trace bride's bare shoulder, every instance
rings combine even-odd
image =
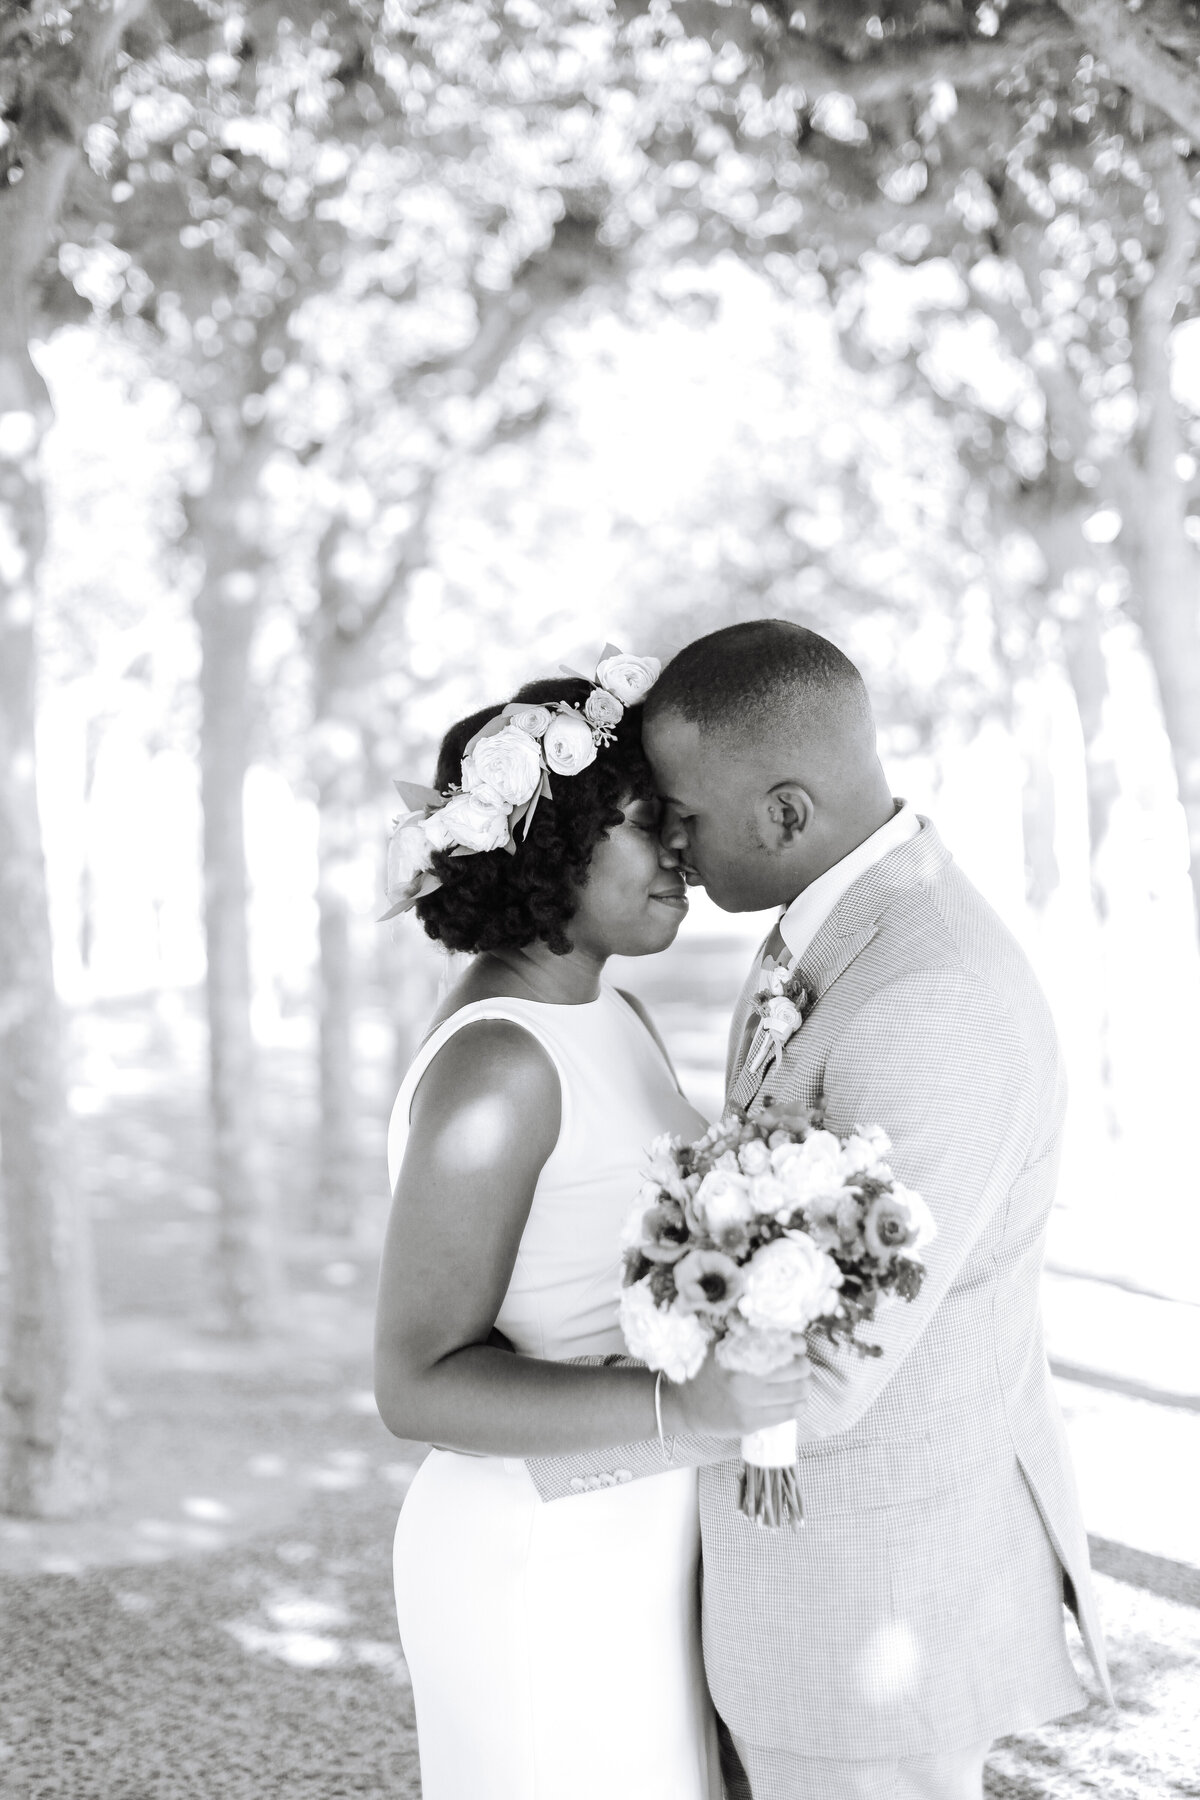
[[[411,1119],[415,1131],[456,1121],[460,1127],[466,1114],[472,1114],[472,1132],[479,1131],[479,1109],[508,1118],[515,1129],[528,1133],[531,1116],[558,1130],[559,1086],[555,1065],[535,1034],[515,1019],[486,1017],[464,1020],[431,1058],[413,1093]],[[440,1027],[474,1003],[519,998],[509,973],[486,958],[476,958],[438,1007],[426,1034],[426,1042]]]

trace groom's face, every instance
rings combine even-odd
[[[702,884],[716,904],[730,912],[752,911],[790,902],[801,884],[785,858],[767,844],[762,773],[753,760],[740,758],[730,743],[702,735],[696,725],[669,712],[647,722],[643,743],[664,803],[663,843],[680,857],[690,884]]]

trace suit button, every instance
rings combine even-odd
[[[576,1476],[571,1478],[569,1483],[570,1489],[574,1492],[584,1492],[585,1484],[583,1477]]]
[[[618,1484],[615,1474],[607,1471],[599,1474],[598,1481],[600,1486],[606,1488],[614,1487]]]
[[[631,1482],[633,1478],[630,1470],[622,1468],[614,1471],[615,1481],[619,1484]]]
[[[585,1491],[597,1491],[601,1485],[599,1476],[594,1474],[589,1474],[584,1479],[583,1487]]]

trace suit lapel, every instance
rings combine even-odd
[[[882,915],[898,892],[926,883],[951,859],[932,824],[922,817],[920,832],[861,875],[839,900],[800,959],[799,966],[807,996],[806,1020],[825,994],[876,935]],[[735,1009],[734,1021],[739,1027],[738,1038],[731,1033],[731,1053],[727,1071],[727,1104],[746,1110],[754,1103],[767,1076],[765,1067],[751,1073],[748,1066],[760,1032],[746,1030],[761,953],[761,949]],[[798,1045],[803,1033],[803,1024],[790,1043]]]

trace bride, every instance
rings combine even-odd
[[[594,683],[575,678],[528,684],[505,709],[490,708],[450,728],[441,748],[435,786],[392,837],[393,884],[432,937],[475,958],[440,1010],[402,1083],[387,1146],[394,1198],[383,1255],[376,1335],[376,1393],[383,1422],[398,1436],[435,1443],[405,1499],[395,1538],[395,1589],[400,1632],[413,1683],[425,1800],[717,1800],[721,1789],[698,1627],[698,1524],[695,1470],[669,1462],[674,1432],[738,1435],[793,1416],[803,1399],[805,1371],[799,1364],[761,1381],[723,1371],[710,1357],[696,1379],[678,1388],[640,1367],[617,1366],[620,1236],[651,1140],[665,1131],[696,1137],[706,1124],[681,1094],[660,1039],[640,1004],[603,979],[607,957],[654,954],[671,944],[688,907],[683,871],[659,840],[660,808],[641,748],[638,705],[657,673],[656,662],[613,654],[600,663]],[[595,1471],[567,1503],[541,1503],[522,1458],[594,1450]],[[663,1473],[634,1483],[619,1447],[657,1436],[663,1445]]]

